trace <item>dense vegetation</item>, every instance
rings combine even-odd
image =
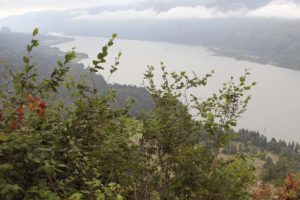
[[[250,131],[243,129],[239,131],[238,137],[232,139],[232,142],[230,143],[224,148],[223,153],[231,155],[234,155],[238,153],[244,153],[255,156],[257,160],[258,159],[264,161],[264,163],[259,171],[261,180],[267,183],[281,184],[288,173],[298,173],[300,170],[300,147],[299,143],[291,142],[287,143],[282,140],[277,140],[273,137],[269,142],[265,136],[261,135],[257,132]],[[276,159],[270,157],[270,153],[276,155]]]
[[[158,199],[164,200],[175,199],[233,200],[240,199],[263,199],[269,190],[275,199],[297,199],[300,195],[296,192],[300,181],[295,177],[289,175],[284,185],[277,188],[261,186],[253,187],[256,181],[253,168],[247,161],[244,154],[237,154],[226,159],[222,157],[221,151],[238,134],[233,134],[231,130],[236,126],[237,119],[245,110],[250,99],[247,93],[255,83],[247,83],[248,72],[237,80],[232,79],[221,88],[218,93],[205,100],[190,94],[190,90],[205,86],[213,73],[207,74],[203,78],[183,72],[170,74],[162,62],[161,85],[154,82],[154,67],[150,65],[145,73],[145,84],[154,104],[152,111],[133,117],[129,114],[130,100],[123,107],[117,106],[116,93],[112,88],[104,92],[95,80],[96,74],[104,70],[109,70],[111,75],[117,72],[120,54],[110,68],[103,67],[110,47],[114,44],[115,34],[111,38],[88,69],[91,80],[72,78],[71,69],[76,55],[74,49],[66,54],[49,75],[39,75],[38,66],[31,61],[39,42],[36,38],[39,29],[34,29],[32,41],[27,47],[27,53],[23,58],[23,68],[17,71],[9,70],[8,77],[1,82],[0,97],[0,199],[68,199],[72,200],[87,199],[133,199],[137,200]],[[56,96],[61,93],[68,99],[68,104]],[[194,117],[189,113],[195,113]]]

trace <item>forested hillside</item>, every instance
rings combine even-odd
[[[29,34],[13,33],[4,28],[0,33],[0,73],[1,71],[0,83],[3,82],[3,76],[8,74],[8,69],[15,71],[15,72],[20,70],[23,64],[23,57],[26,53],[26,45],[31,38]],[[100,75],[95,75],[94,80],[99,90],[106,94],[110,88],[114,88],[117,92],[117,98],[118,106],[123,105],[126,100],[130,97],[134,102],[131,108],[130,112],[135,115],[144,111],[147,112],[152,108],[153,104],[149,93],[143,88],[117,84],[111,85],[106,83],[105,79]],[[58,48],[50,48],[49,45],[51,45],[71,40],[70,38],[66,38],[42,35],[38,37],[41,44],[38,50],[33,50],[32,62],[40,66],[37,70],[41,77],[45,77],[50,76],[54,68],[57,64],[57,61],[63,59],[65,53],[61,52]],[[85,79],[86,81],[90,81],[89,75],[82,64],[72,62],[70,70],[70,74],[76,79]],[[75,61],[88,56],[81,53],[77,53]],[[66,100],[64,94],[59,94]],[[9,66],[10,68],[4,67]]]
[[[250,131],[243,129],[238,131],[238,134],[231,141],[222,151],[226,155],[235,155],[240,153],[244,153],[248,155],[252,155],[252,163],[257,167],[256,169],[257,173],[262,181],[266,183],[273,183],[277,184],[281,183],[285,176],[289,173],[299,173],[300,169],[300,146],[298,142],[290,142],[288,143],[282,140],[277,140],[273,138],[269,140],[263,135],[259,134],[258,132]]]
[[[250,98],[251,89],[257,84],[248,81],[249,71],[240,77],[232,78],[216,93],[206,99],[192,95],[186,95],[191,91],[206,86],[213,73],[204,74],[200,77],[196,75],[188,76],[186,72],[169,72],[163,62],[160,67],[162,83],[156,84],[154,73],[157,68],[149,65],[144,75],[146,89],[132,87],[107,85],[99,74],[104,70],[108,70],[111,76],[118,72],[120,54],[116,57],[115,62],[104,68],[110,47],[114,45],[117,35],[113,34],[94,60],[93,65],[84,70],[81,66],[75,63],[76,53],[74,49],[62,56],[50,53],[58,50],[39,45],[38,35],[39,31],[35,29],[20,60],[16,59],[18,65],[14,68],[7,62],[6,67],[2,66],[0,89],[0,199],[7,200],[23,199],[70,200],[120,200],[124,199],[145,200],[171,200],[175,199],[186,200],[190,199],[201,200],[235,200],[239,199],[268,200],[296,200],[300,198],[300,177],[293,171],[287,170],[273,176],[280,159],[274,164],[273,159],[260,157],[266,160],[262,176],[257,176],[255,167],[248,159],[256,157],[251,151],[254,144],[262,151],[271,151],[276,154],[288,151],[297,157],[299,145],[273,140],[267,142],[264,136],[244,130],[237,133],[232,132],[237,124],[237,119],[246,111]],[[118,94],[130,88],[128,95],[132,96],[131,89],[135,92],[141,90],[148,94],[153,105],[147,112],[137,117],[130,115],[130,102],[123,105],[118,102]],[[44,51],[48,51],[52,58],[45,57],[37,58]],[[16,51],[6,55],[11,57],[20,55]],[[238,146],[235,153],[231,152],[233,144]],[[45,64],[50,64],[45,72]],[[191,110],[195,111],[195,115],[191,115]]]

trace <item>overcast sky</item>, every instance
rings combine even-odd
[[[95,14],[84,13],[84,11],[74,18],[76,19],[97,20],[117,19],[121,20],[122,19],[203,19],[216,18],[239,17],[271,18],[284,19],[300,19],[300,1],[290,0],[274,0],[269,3],[260,7],[251,9],[244,7],[242,7],[230,10],[225,10],[221,8],[217,7],[207,7],[203,5],[191,6],[178,6],[170,9],[166,11],[159,12],[154,10],[150,8],[143,10],[129,10],[105,11]]]
[[[105,11],[101,11],[98,13],[89,14],[84,8],[98,6],[108,4],[127,4],[140,2],[144,0],[0,0],[0,17],[4,17],[6,16],[20,14],[31,11],[50,10],[62,10],[77,9],[79,13],[75,13],[74,20],[79,20],[77,19],[86,20],[127,19],[169,19],[192,18],[200,19],[213,18],[240,17],[276,18],[291,19],[300,19],[300,0],[275,0],[259,8],[251,9],[244,7],[231,10],[226,10],[216,7],[207,7],[203,5],[191,6],[177,6],[165,11],[159,12],[150,8],[142,10],[125,10]]]
[[[32,11],[51,10],[64,10],[78,8],[84,8],[110,4],[123,4],[135,2],[140,1],[138,0],[0,0],[0,17],[4,17],[6,16],[20,14]]]

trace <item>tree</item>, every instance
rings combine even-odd
[[[261,175],[263,181],[268,182],[272,181],[272,180],[276,179],[277,175],[277,173],[275,171],[275,165],[273,161],[270,157],[267,157],[264,164],[262,168]]]

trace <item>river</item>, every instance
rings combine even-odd
[[[300,71],[291,70],[270,65],[266,65],[245,61],[237,60],[221,56],[216,56],[204,47],[200,46],[193,46],[160,42],[154,42],[118,39],[117,38],[115,46],[110,50],[110,54],[115,56],[121,50],[123,54],[121,60],[120,69],[117,74],[111,78],[109,82],[141,86],[143,79],[143,74],[148,64],[159,67],[162,60],[170,71],[181,71],[194,72],[200,76],[214,70],[215,72],[206,89],[201,89],[194,92],[199,96],[206,96],[212,91],[217,92],[217,89],[221,87],[223,82],[230,80],[230,76],[238,77],[244,74],[246,67],[251,73],[251,80],[259,83],[251,91],[252,99],[247,110],[239,121],[238,128],[245,128],[257,131],[265,135],[270,139],[272,137],[289,141],[294,140],[300,142]],[[78,52],[83,52],[88,54],[89,58],[81,61],[87,66],[92,63],[92,59],[96,57],[101,48],[107,40],[106,38],[84,37],[74,36],[75,41],[55,45],[63,51],[68,51],[74,46]],[[107,60],[113,61],[113,56]],[[107,72],[102,75],[108,76]]]

